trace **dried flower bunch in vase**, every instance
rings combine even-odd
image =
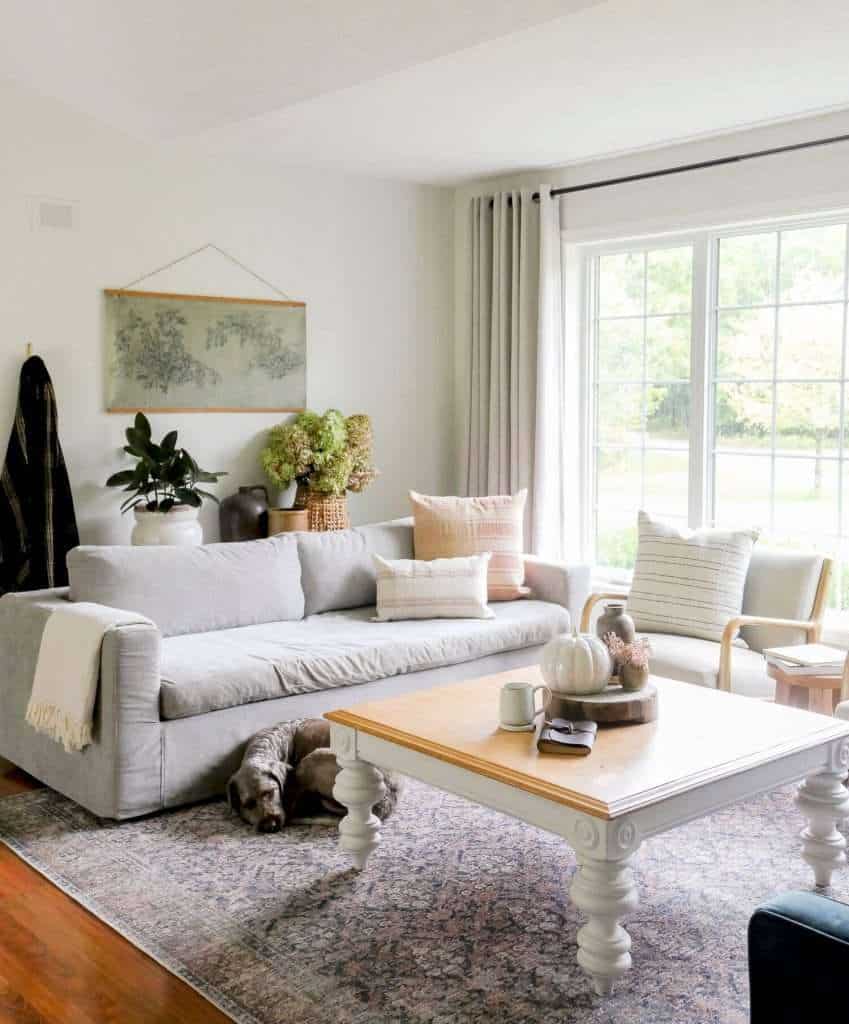
[[[638,637],[628,643],[612,631],[605,634],[603,639],[618,670],[620,682],[624,690],[635,691],[642,689],[649,680],[649,658],[651,647],[647,637]]]
[[[307,508],[310,514],[310,530],[339,529],[348,525],[345,497],[346,491],[360,493],[379,475],[373,464],[373,433],[370,418],[362,413],[346,417],[339,410],[332,409],[320,414],[305,410],[290,422],[278,425],[270,430],[267,447],[261,453],[262,465],[271,482],[284,489],[296,480],[298,486],[294,508]]]

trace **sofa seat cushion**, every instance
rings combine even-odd
[[[715,688],[718,680],[720,644],[712,641],[669,634],[647,633],[651,645],[650,672],[655,675]],[[749,649],[739,641],[734,644],[731,665],[731,680],[732,692],[747,696],[770,699],[774,698],[774,681],[767,676],[765,660],[760,653]]]
[[[284,621],[207,633],[166,638],[162,645],[160,705],[163,719],[176,719],[263,700],[374,681],[378,679],[474,660],[485,656],[542,644],[570,627],[569,613],[559,605],[540,601],[526,600],[497,604],[493,620],[417,620],[386,623],[370,621],[376,610],[372,607],[325,613],[296,622]]]

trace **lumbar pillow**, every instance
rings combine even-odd
[[[490,557],[487,553],[465,558],[437,559],[430,561],[402,560],[388,560],[378,555],[373,555],[377,578],[377,622],[404,619],[455,618],[493,618],[494,614],[487,606],[487,568]]]
[[[638,551],[628,603],[628,610],[638,630],[681,635],[719,642],[729,620],[741,613],[745,581],[753,548],[759,534],[757,530],[730,531],[719,529],[684,531],[655,519],[642,510],[638,519]]]
[[[414,515],[414,545],[416,558],[426,560],[491,553],[488,578],[488,596],[490,601],[505,601],[527,596],[529,589],[524,587],[523,524],[527,490],[523,489],[517,495],[466,498],[426,496],[410,491]]]

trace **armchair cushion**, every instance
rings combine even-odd
[[[638,520],[638,547],[628,606],[638,631],[668,633],[720,642],[727,622],[741,612],[746,576],[758,531],[732,531],[713,529],[682,531],[641,511]]]
[[[649,632],[648,636],[651,646],[650,664],[652,674],[712,688],[717,688],[720,657],[720,644],[697,638]],[[770,699],[774,697],[775,682],[767,676],[765,662],[761,654],[750,650],[738,642],[733,645],[731,667],[732,692],[746,696]]]
[[[812,614],[818,585],[823,568],[823,556],[813,553],[792,552],[759,548],[753,552],[746,580],[742,610],[744,614],[786,619],[809,620]],[[767,625],[751,625],[741,627],[740,634],[752,651],[761,651],[769,647],[808,642],[804,630],[790,630]]]

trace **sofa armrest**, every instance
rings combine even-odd
[[[161,807],[161,729],[159,709],[160,669],[160,632],[154,625],[138,624],[107,630],[103,639],[92,743],[81,752],[68,753],[61,745],[34,730],[25,720],[43,631],[52,612],[67,605],[67,588],[10,594],[0,597],[0,698],[4,712],[0,717],[0,754],[29,773],[103,817],[128,817]]]
[[[750,920],[748,934],[751,1024],[786,1024],[829,1018],[846,1000],[846,973],[849,966],[849,906],[824,896],[809,892],[790,892],[759,906]]]
[[[589,565],[547,561],[537,556],[528,555],[524,557],[525,581],[530,588],[534,597],[560,605],[568,610],[573,624],[578,622],[582,607],[590,588],[590,576],[591,570]]]
[[[741,627],[751,625],[765,625],[796,630],[804,629],[807,633],[808,642],[816,642],[819,638],[820,624],[812,620],[797,620],[748,615],[740,615],[729,620],[723,631],[720,648],[720,659],[717,685],[719,690],[731,691],[731,674],[733,643]]]

